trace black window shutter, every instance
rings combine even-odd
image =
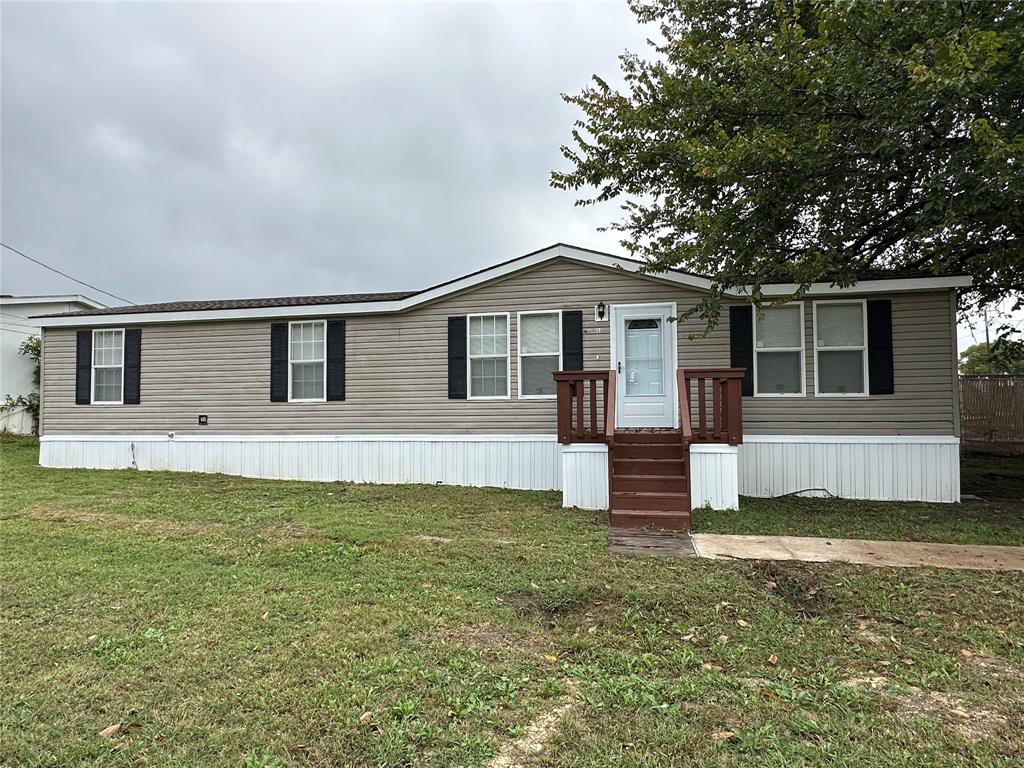
[[[75,402],[80,405],[87,405],[91,403],[91,370],[92,348],[92,330],[78,330],[76,336],[76,373]]]
[[[583,351],[583,311],[567,311],[562,313],[562,353],[563,357],[562,366],[564,370],[569,371],[583,370],[584,366]]]
[[[326,401],[345,401],[345,368],[346,346],[346,326],[344,320],[333,320],[327,322],[327,338],[326,365],[327,369],[326,396]]]
[[[748,305],[740,305],[729,307],[730,323],[730,366],[736,368],[745,368],[745,374],[742,383],[741,392],[743,396],[754,396],[753,379],[754,356],[753,337],[753,307]]]
[[[140,328],[129,328],[124,330],[124,365],[123,378],[124,382],[123,403],[127,405],[135,405],[140,403],[141,385],[141,341],[142,333]]]
[[[467,399],[467,320],[465,316],[448,317],[448,399]]]
[[[271,323],[270,400],[272,402],[287,402],[288,398],[288,323]]]
[[[893,348],[892,335],[892,316],[891,301],[887,299],[867,300],[868,355],[869,395],[894,394]]]

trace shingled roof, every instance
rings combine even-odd
[[[259,309],[263,308],[391,301],[401,300],[414,295],[419,291],[394,292],[278,297],[184,301],[120,306],[45,315],[41,317],[83,316],[216,310],[239,309]]]

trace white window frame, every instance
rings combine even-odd
[[[844,398],[863,398],[869,396],[868,345],[868,337],[866,299],[818,300],[812,303],[813,326],[814,362],[814,379],[815,397]],[[818,318],[817,313],[819,305],[840,305],[838,304],[857,305],[861,306],[863,328],[862,333],[863,344],[859,346],[825,347],[820,351],[862,351],[863,391],[859,393],[824,393],[819,390],[819,369]]]
[[[288,323],[288,403],[317,403],[326,402],[327,386],[327,337],[326,320],[296,320]],[[323,326],[323,368],[324,396],[320,398],[293,398],[293,366],[295,362],[302,363],[316,363],[316,360],[292,361],[292,327],[298,325],[314,325],[319,323]]]
[[[512,336],[511,317],[509,312],[485,312],[468,314],[466,324],[466,368],[467,400],[511,400],[511,349],[510,345]],[[472,373],[471,364],[473,359],[489,359],[500,358],[502,355],[479,355],[474,357],[471,352],[470,340],[471,330],[471,319],[475,317],[505,317],[506,321],[506,395],[472,395]]]
[[[795,301],[766,308],[779,308],[793,306],[798,306],[800,310],[800,323],[799,327],[801,343],[799,347],[771,347],[759,348],[757,342],[758,316],[758,307],[754,306],[753,311],[753,345],[754,369],[753,373],[754,391],[753,396],[759,398],[801,398],[806,397],[806,357],[805,350],[806,344],[805,309],[803,301]],[[758,353],[763,352],[796,352],[800,352],[800,391],[792,393],[760,393],[758,385]]]
[[[124,397],[124,368],[125,334],[125,328],[97,328],[92,331],[90,354],[90,403],[94,405],[123,405]],[[119,365],[95,365],[96,341],[96,333],[116,332],[121,334],[121,359]],[[121,399],[116,401],[101,401],[95,399],[96,385],[96,370],[113,368],[120,367],[121,371]]]
[[[524,395],[522,391],[523,373],[522,358],[527,357],[552,357],[552,353],[523,353],[521,331],[523,317],[533,315],[556,315],[558,326],[557,342],[558,348],[558,370],[563,370],[563,339],[562,310],[547,309],[537,310],[521,311],[517,313],[517,398],[525,400],[553,400],[557,399],[557,394],[545,395]]]

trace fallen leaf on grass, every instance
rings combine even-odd
[[[778,662],[778,656],[773,653],[768,657],[768,661],[769,665],[775,666]]]
[[[269,610],[268,612],[264,612],[261,616],[262,621],[267,621],[269,618]]]
[[[558,658],[556,655],[550,654],[548,654],[544,656],[545,660],[552,663],[557,662]]]
[[[716,742],[721,741],[727,741],[735,739],[735,733],[730,730],[723,730],[719,731],[716,731],[709,734],[711,739]]]
[[[740,620],[737,620],[737,625],[741,627],[745,628],[750,626],[748,622],[742,619],[738,619]]]
[[[368,725],[371,721],[373,716],[373,712],[367,711],[359,716],[358,721],[360,725]]]
[[[119,742],[112,747],[112,751],[124,751],[129,747],[128,742]]]
[[[702,663],[702,669],[707,671],[711,671],[722,672],[723,670],[723,666],[716,665],[709,663]]]
[[[107,727],[100,731],[98,735],[103,738],[108,738],[112,736],[120,731],[122,727],[122,723],[118,722]]]

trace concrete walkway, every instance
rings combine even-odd
[[[971,545],[799,537],[692,534],[692,541],[698,557],[715,559],[733,559],[788,560],[811,562],[837,561],[878,566],[905,567],[931,566],[940,568],[1007,571],[1024,571],[1024,547]]]

